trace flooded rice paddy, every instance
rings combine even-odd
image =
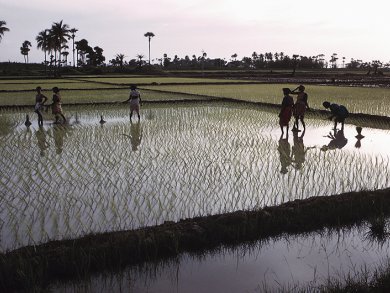
[[[389,187],[389,153],[386,147],[390,142],[390,131],[364,128],[362,132],[363,138],[357,138],[355,126],[345,125],[344,135],[332,130],[332,123],[325,120],[307,119],[307,133],[294,135],[290,132],[288,139],[280,139],[277,113],[243,105],[212,102],[191,104],[150,106],[142,108],[140,123],[130,122],[127,106],[91,107],[63,107],[70,123],[63,125],[53,125],[51,115],[47,114],[43,127],[38,128],[35,113],[30,113],[33,124],[28,129],[24,124],[26,112],[4,111],[0,112],[0,151],[2,155],[0,166],[2,173],[0,180],[0,252],[31,244],[36,244],[56,239],[72,238],[92,233],[130,229],[193,217],[275,205],[292,200],[359,190]],[[106,122],[100,125],[101,114]]]
[[[233,248],[221,248],[215,251],[205,253],[201,255],[183,254],[172,260],[156,264],[147,263],[140,267],[130,267],[120,273],[102,275],[94,277],[85,282],[53,285],[52,292],[72,292],[84,290],[88,292],[104,292],[108,290],[118,292],[275,292],[279,290],[286,292],[319,292],[318,287],[326,284],[330,281],[337,281],[343,284],[350,278],[357,280],[361,278],[371,280],[376,270],[386,267],[388,260],[388,251],[390,247],[390,240],[378,241],[371,237],[370,224],[364,223],[358,226],[337,230],[325,230],[297,236],[285,236],[238,246]]]

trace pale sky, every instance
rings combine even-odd
[[[239,59],[245,56],[250,57],[254,51],[258,53],[273,52],[283,52],[290,56],[294,54],[309,56],[324,54],[327,61],[334,52],[338,54],[340,64],[343,56],[348,63],[351,58],[367,61],[378,60],[390,62],[390,1],[386,0],[336,0],[320,1],[310,0],[140,0],[70,0],[64,1],[42,0],[0,0],[0,20],[5,20],[10,31],[5,33],[0,44],[0,62],[7,61],[25,62],[19,48],[26,39],[33,45],[29,54],[29,62],[42,62],[45,54],[36,48],[35,38],[39,32],[62,20],[72,28],[77,28],[76,41],[85,38],[91,47],[98,46],[103,48],[107,63],[119,53],[126,56],[125,60],[135,59],[137,54],[142,54],[148,60],[148,42],[144,34],[152,31],[155,35],[151,42],[151,59],[161,58],[165,52],[171,58],[176,55],[183,59],[186,55],[201,55],[203,50],[211,58],[223,57],[229,60],[233,54],[237,53]]]

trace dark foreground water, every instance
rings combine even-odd
[[[326,284],[329,279],[343,282],[349,277],[356,280],[361,276],[370,280],[376,270],[388,263],[390,239],[379,241],[370,232],[370,224],[365,223],[359,227],[346,228],[342,230],[334,231],[327,230],[296,236],[284,236],[266,241],[240,245],[234,248],[221,248],[213,252],[208,252],[198,256],[186,254],[181,255],[175,259],[157,264],[146,264],[141,268],[130,268],[114,275],[101,275],[80,283],[70,283],[52,286],[53,292],[184,292],[263,292],[267,289],[272,292],[283,289],[287,292],[296,292],[300,289],[307,289],[312,292],[321,285]]]

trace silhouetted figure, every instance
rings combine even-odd
[[[327,101],[323,102],[323,106],[327,109],[330,109],[332,115],[327,118],[332,121],[334,118],[334,129],[338,128],[337,127],[337,123],[341,123],[341,130],[344,130],[344,124],[345,120],[349,115],[349,113],[346,107],[342,105],[340,105],[333,103],[331,104],[330,102]]]
[[[102,115],[101,114],[101,118],[99,122],[102,126],[105,122],[106,124],[106,121],[104,120]]]
[[[127,102],[130,101],[130,119],[131,121],[134,110],[137,114],[138,118],[139,121],[140,119],[140,111],[141,97],[140,93],[137,89],[137,87],[136,85],[132,85],[130,88],[130,92],[129,97],[126,101],[123,102]]]
[[[331,140],[328,145],[324,145],[321,149],[323,151],[338,149],[340,149],[344,147],[347,143],[348,141],[346,137],[344,136],[344,132],[345,131],[341,130],[334,129],[334,133],[332,134],[330,131],[329,133],[326,137],[330,138]]]
[[[279,140],[278,149],[279,154],[280,158],[281,168],[280,173],[285,174],[288,172],[288,166],[290,166],[292,162],[291,153],[291,148],[287,138],[285,139],[282,138],[282,135]]]
[[[28,113],[26,116],[26,120],[24,124],[26,127],[32,126],[31,125],[32,123],[31,122]]]
[[[361,141],[365,136],[364,137],[361,133],[362,129],[362,127],[358,127],[360,126],[356,127],[357,132],[358,134],[354,137],[357,138],[357,142],[355,143],[355,147],[358,148],[362,147],[361,146]]]
[[[34,110],[36,114],[37,112],[38,118],[38,125],[42,126],[43,124],[43,118],[42,111],[44,107],[43,107],[45,103],[48,99],[46,96],[41,93],[42,88],[39,86],[35,88],[37,93],[35,99],[35,103]]]
[[[53,90],[53,95],[52,102],[51,107],[52,105],[52,114],[56,115],[55,116],[55,122],[56,124],[59,123],[59,116],[61,116],[63,120],[64,124],[67,121],[63,113],[61,104],[61,100],[60,91],[58,87],[55,87],[51,90]]]
[[[305,126],[304,117],[306,110],[309,109],[308,100],[308,96],[306,92],[305,94],[305,88],[303,85],[299,85],[298,87],[291,92],[291,94],[297,95],[297,98],[295,104],[294,103],[293,113],[295,120],[294,125],[292,131],[300,131],[299,128],[299,119],[301,122],[304,130],[305,130]]]
[[[283,88],[283,92],[284,96],[282,101],[281,108],[279,115],[279,124],[281,129],[282,135],[283,137],[284,131],[284,127],[286,127],[286,138],[288,137],[289,123],[291,119],[293,110],[294,102],[293,98],[289,95],[292,91],[288,88]]]

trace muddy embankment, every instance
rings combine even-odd
[[[230,213],[183,220],[176,222],[166,222],[161,225],[128,231],[114,232],[86,236],[78,239],[49,242],[41,245],[24,247],[4,254],[0,254],[0,291],[30,288],[43,288],[55,280],[79,279],[96,272],[120,270],[129,265],[139,264],[146,261],[157,261],[172,257],[184,252],[201,253],[208,249],[212,249],[222,245],[237,245],[243,242],[253,241],[286,233],[299,233],[312,231],[328,227],[338,227],[357,223],[377,217],[390,215],[390,188],[385,190],[353,192],[333,196],[315,197],[303,200],[297,200],[277,206],[251,211],[239,211]]]

